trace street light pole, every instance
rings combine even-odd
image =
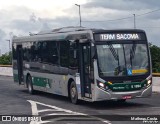
[[[8,41],[9,41],[9,53],[11,51],[10,42],[10,40],[5,40]]]
[[[134,18],[134,29],[136,29],[136,23],[135,14],[133,14]]]
[[[74,4],[79,7],[79,12],[80,24],[80,28],[81,26],[81,14],[80,5],[78,4]]]
[[[10,53],[11,55],[11,43],[10,45],[11,41],[12,40],[5,40],[9,42],[9,51],[8,55],[10,56],[10,65],[12,63],[12,59]]]

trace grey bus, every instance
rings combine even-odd
[[[65,28],[54,29],[50,31],[45,31],[29,35],[31,36],[14,37],[12,45],[13,57],[13,72],[14,82],[20,85],[24,85],[28,90],[31,95],[36,90],[55,94],[70,97],[72,103],[76,104],[80,100],[90,101],[92,102],[96,101],[109,100],[124,101],[128,99],[147,97],[151,96],[152,92],[152,73],[151,60],[149,48],[146,35],[144,31],[138,29],[114,30],[94,29],[90,29],[82,27],[63,27]]]

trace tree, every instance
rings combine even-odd
[[[11,59],[11,54],[12,56],[11,51],[8,55],[8,53],[4,54],[0,57],[0,64],[3,65],[11,65],[12,64]]]
[[[155,45],[150,44],[150,50],[151,54],[152,64],[153,72],[156,73],[160,73],[160,47],[159,47]]]

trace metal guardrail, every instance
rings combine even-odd
[[[160,73],[153,73],[152,72],[153,76],[158,77],[160,77]]]
[[[12,67],[12,65],[0,65],[0,67]]]

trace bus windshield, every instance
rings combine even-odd
[[[141,44],[134,42],[133,43],[125,44],[105,44],[97,45],[97,49],[98,63],[100,76],[129,76],[147,74],[145,73],[149,72],[149,57],[147,49],[147,44]]]

